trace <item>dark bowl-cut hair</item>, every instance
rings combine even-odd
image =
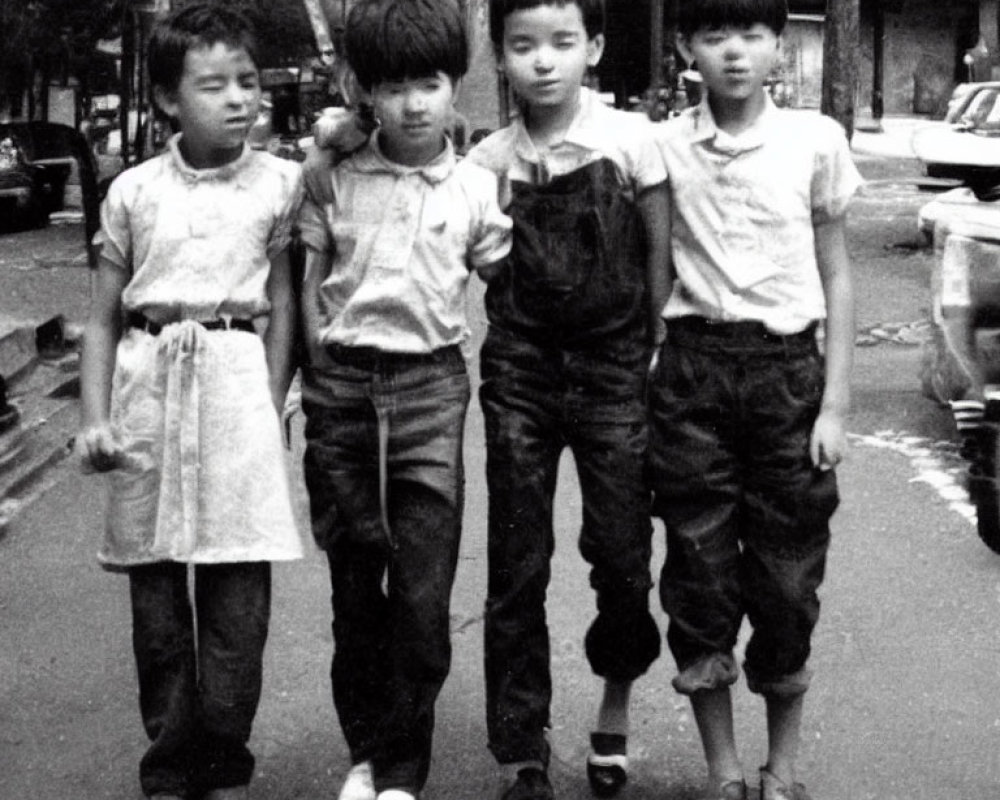
[[[152,29],[147,52],[147,68],[151,84],[168,91],[176,91],[183,75],[186,54],[191,50],[221,43],[233,48],[245,50],[255,65],[259,64],[257,44],[254,27],[248,18],[234,9],[212,2],[197,2],[187,4],[158,19]]]
[[[590,40],[605,32],[605,0],[489,0],[489,25],[491,41],[496,52],[502,52],[505,24],[506,18],[517,11],[526,10],[545,5],[553,5],[558,6],[575,5],[580,8],[586,32]]]
[[[369,91],[379,83],[430,76],[442,71],[455,82],[467,73],[469,61],[468,42],[463,13],[456,0],[362,0],[354,5],[347,19],[345,34],[345,51],[348,62],[363,89]]]
[[[728,27],[747,28],[757,24],[764,24],[779,36],[783,33],[788,16],[787,0],[681,0],[678,5],[677,20],[677,30],[682,36],[689,37],[701,30],[716,30]]]

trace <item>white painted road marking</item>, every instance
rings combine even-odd
[[[972,525],[976,525],[976,511],[968,496],[964,483],[966,466],[953,442],[937,442],[925,437],[913,436],[900,431],[882,430],[870,435],[848,434],[848,438],[856,444],[892,451],[908,459],[917,474],[910,479],[910,483],[924,483],[932,487],[947,504],[950,509],[967,520]]]

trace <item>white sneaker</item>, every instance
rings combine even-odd
[[[371,764],[368,760],[355,765],[348,772],[341,790],[338,796],[338,800],[377,800],[376,794],[373,783]]]
[[[396,789],[391,789],[379,793],[377,796],[377,800],[416,800],[416,796],[404,790]]]

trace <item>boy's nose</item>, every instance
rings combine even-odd
[[[539,48],[535,53],[534,67],[537,72],[546,72],[552,69],[553,62],[550,53],[544,48]]]
[[[424,111],[426,107],[426,101],[422,94],[418,92],[409,92],[406,97],[405,106],[405,110],[409,113],[420,113]]]

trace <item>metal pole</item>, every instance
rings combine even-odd
[[[664,73],[663,69],[664,53],[664,13],[663,0],[651,0],[650,13],[651,36],[650,55],[650,98],[655,98],[659,90],[664,84]]]
[[[885,11],[881,2],[876,2],[874,11],[873,38],[873,81],[871,106],[872,116],[876,123],[880,122],[884,114],[884,48],[885,26]]]

